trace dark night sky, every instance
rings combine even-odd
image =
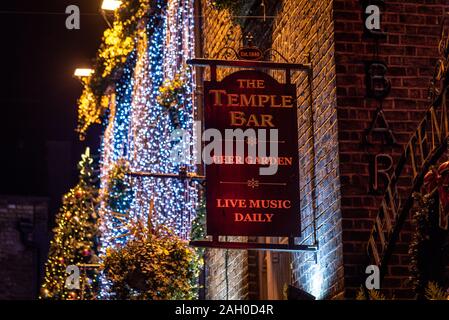
[[[59,0],[47,1],[26,0],[22,1],[2,1],[0,8],[1,43],[0,47],[2,79],[0,93],[1,115],[0,138],[1,153],[0,167],[1,173],[0,194],[9,195],[50,196],[53,212],[58,204],[61,195],[76,183],[76,164],[86,144],[98,149],[100,129],[92,130],[88,142],[80,143],[74,130],[76,125],[76,101],[81,92],[81,84],[71,76],[75,68],[82,65],[89,66],[100,43],[102,33],[106,25],[98,10],[102,0]],[[66,16],[65,7],[74,4],[81,8],[81,30],[66,30],[65,25]],[[41,14],[44,12],[52,12],[61,14]],[[31,11],[36,14],[24,14]]]

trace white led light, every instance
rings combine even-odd
[[[178,111],[182,128],[192,133],[194,117],[194,70],[186,73],[184,69],[187,60],[194,57],[194,35],[193,0],[182,1],[176,0],[156,0],[153,5],[155,10],[164,14],[148,16],[146,35],[140,34],[136,42],[136,48],[128,57],[121,78],[115,84],[115,93],[110,108],[109,119],[106,120],[102,144],[101,177],[101,194],[107,193],[107,176],[119,159],[125,159],[129,164],[131,171],[145,171],[155,173],[178,173],[180,166],[172,162],[171,155],[172,144],[170,140],[171,132],[175,129],[164,107],[156,103],[160,87],[166,79],[173,80],[177,74],[184,74],[187,92],[183,98],[183,108]],[[129,239],[128,228],[139,220],[145,224],[150,213],[150,201],[154,200],[154,210],[151,214],[153,225],[164,225],[172,229],[180,237],[188,239],[190,235],[190,223],[195,217],[198,201],[197,187],[178,179],[172,179],[141,177],[131,177],[133,195],[132,199],[122,199],[127,218],[122,222],[115,218],[111,209],[102,201],[100,210],[101,222],[101,253],[105,254],[107,249],[125,244]],[[108,281],[102,276],[101,281],[102,297],[108,298]],[[195,170],[193,157],[187,164],[189,173]]]

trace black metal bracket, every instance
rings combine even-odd
[[[197,182],[203,189],[206,185],[206,177],[193,172],[188,172],[185,170],[180,170],[180,173],[159,173],[139,171],[137,172],[128,172],[127,175],[134,177],[155,178],[172,179],[176,179],[186,181],[188,181],[189,185],[192,186]]]
[[[261,243],[243,242],[238,242],[220,241],[218,236],[213,236],[212,241],[206,240],[194,241],[190,241],[190,245],[194,247],[209,248],[225,249],[242,250],[259,250],[272,251],[295,252],[303,251],[316,252],[318,249],[318,244],[308,245],[298,245],[294,243],[294,238],[288,238],[288,244]]]
[[[130,176],[137,177],[143,177],[164,178],[168,178],[184,180],[200,181],[204,181],[205,180],[205,176],[197,175],[196,173],[184,172],[180,172],[179,174],[173,173],[159,173],[145,172],[141,171],[143,172],[132,172],[126,173]]]
[[[312,65],[309,63],[305,64],[293,63],[262,61],[240,60],[228,60],[214,59],[197,58],[193,59],[187,60],[187,64],[197,66],[203,66],[201,67],[210,66],[211,81],[216,81],[217,77],[217,71],[216,73],[217,66],[230,68],[253,69],[263,69],[284,70],[286,77],[286,83],[289,84],[291,83],[291,71],[297,70],[302,71],[308,72],[310,76],[309,80],[311,83],[312,71]]]

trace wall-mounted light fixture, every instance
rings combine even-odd
[[[77,68],[74,73],[74,77],[79,78],[90,77],[94,72],[94,70],[89,68]]]
[[[114,11],[119,8],[122,3],[122,1],[118,0],[103,0],[103,2],[101,8],[102,10],[107,11]]]

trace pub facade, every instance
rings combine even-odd
[[[213,166],[224,166],[219,162],[207,168],[208,188],[224,193],[208,195],[208,230],[216,243],[236,243],[242,246],[210,246],[206,251],[203,299],[353,299],[359,292],[366,293],[366,279],[378,270],[381,291],[385,296],[407,299],[422,295],[424,289],[416,283],[434,281],[444,288],[449,286],[449,263],[445,180],[447,149],[446,75],[448,58],[449,5],[445,0],[431,2],[334,0],[316,1],[296,0],[266,1],[241,1],[241,6],[218,9],[203,1],[196,4],[196,56],[205,60],[254,61],[251,55],[259,55],[260,70],[249,76],[240,74],[242,63],[223,68],[193,61],[198,71],[196,102],[212,128],[223,128],[227,125],[219,122],[227,116],[206,118],[214,112],[231,112],[231,125],[241,127],[276,127],[289,147],[286,155],[279,154],[279,159],[296,164],[299,170],[296,180],[299,186],[289,198],[297,200],[268,209],[264,216],[242,213],[251,200],[275,199],[259,180],[260,195],[249,182],[254,173],[244,170],[223,175],[240,177],[249,184],[232,190],[245,195],[246,202],[228,202],[226,194],[227,187],[210,186],[209,181],[224,182]],[[432,243],[415,245],[420,235],[416,217],[423,207],[423,195],[435,200],[428,211],[434,215]],[[286,215],[281,225],[289,225],[292,230],[283,230],[278,226],[262,231],[264,223],[296,207],[300,214],[292,217]],[[229,206],[239,207],[233,224],[215,219],[217,210],[228,210]],[[239,110],[239,106],[263,105],[262,98],[278,114],[264,113],[260,108],[249,116]],[[292,66],[305,66],[304,70],[278,70],[263,61]],[[258,79],[262,87],[237,88]],[[226,83],[223,88],[211,87],[210,82]],[[286,194],[281,185],[271,191]],[[422,265],[425,256],[434,257]],[[293,94],[284,86],[294,86]],[[224,224],[230,228],[222,233]],[[251,226],[240,230],[241,225]]]

